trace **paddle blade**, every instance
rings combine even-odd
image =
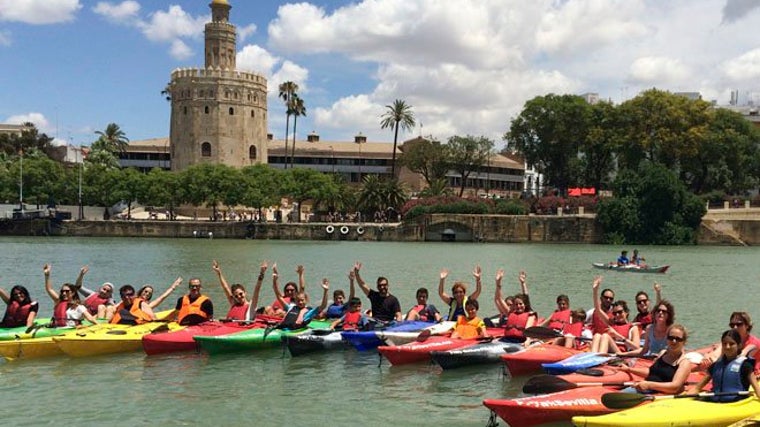
[[[604,371],[600,369],[594,368],[580,368],[575,371],[576,373],[590,376],[599,377],[600,377],[604,375]]]
[[[644,395],[636,393],[607,393],[602,395],[601,400],[604,406],[611,409],[625,409],[634,407],[646,401],[654,400],[654,396],[650,395]]]
[[[421,331],[418,335],[416,339],[417,342],[423,342],[427,340],[432,334],[430,330],[426,329]]]
[[[577,388],[576,384],[555,376],[545,374],[543,375],[538,375],[530,378],[523,387],[523,392],[527,394],[544,394],[568,390]]]
[[[524,329],[524,336],[535,339],[545,340],[563,337],[562,334],[550,328],[537,326]]]

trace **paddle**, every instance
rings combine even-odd
[[[604,406],[611,409],[625,409],[633,407],[647,401],[666,399],[691,398],[697,397],[730,396],[739,396],[748,395],[750,391],[741,391],[737,392],[721,392],[715,393],[709,392],[705,392],[693,394],[665,395],[648,395],[633,393],[607,393],[602,395],[601,400]]]
[[[532,377],[527,381],[523,387],[523,392],[527,394],[542,394],[563,391],[583,387],[603,386],[614,387],[621,387],[633,385],[635,382],[571,382],[553,375],[544,374]]]

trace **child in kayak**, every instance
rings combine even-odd
[[[361,310],[361,299],[354,297],[349,300],[348,307],[348,311],[338,319],[331,323],[330,328],[334,329],[338,328],[344,331],[353,331],[364,330],[367,324],[371,323],[371,318],[363,314]]]
[[[451,335],[451,338],[456,339],[463,339],[482,338],[487,336],[486,327],[482,319],[477,316],[479,305],[477,299],[468,299],[464,306],[466,314],[458,317],[456,325]]]
[[[760,385],[753,372],[753,364],[751,359],[740,355],[742,348],[742,340],[739,333],[735,328],[724,332],[721,337],[721,344],[722,356],[711,365],[704,378],[695,388],[694,392],[699,393],[712,379],[714,393],[729,393],[746,391],[751,384],[756,396],[760,396]],[[747,396],[729,395],[727,396],[713,396],[711,400],[717,402],[728,402],[740,400]]]
[[[318,314],[325,309],[327,302],[327,296],[329,288],[329,282],[325,277],[322,282],[323,294],[322,301],[319,307],[314,308],[306,306],[308,298],[305,292],[300,292],[292,299],[296,302],[289,302],[285,300],[278,287],[278,272],[276,263],[272,266],[273,276],[273,288],[277,300],[285,309],[285,315],[282,321],[278,326],[279,328],[296,329],[304,327]]]
[[[428,304],[428,289],[423,287],[418,289],[416,292],[416,297],[417,305],[413,306],[406,315],[405,320],[415,321],[416,320],[428,322],[438,322],[441,320],[441,316],[436,307],[432,304]]]

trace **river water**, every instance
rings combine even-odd
[[[691,348],[717,341],[732,311],[748,311],[754,319],[760,319],[757,296],[760,273],[760,248],[687,246],[681,247],[638,247],[650,264],[671,264],[671,270],[665,275],[617,273],[591,269],[591,262],[613,260],[622,248],[602,245],[391,243],[178,239],[76,238],[0,238],[0,285],[7,290],[14,284],[24,284],[41,303],[41,313],[50,314],[53,306],[44,291],[42,265],[51,262],[54,287],[75,279],[81,265],[90,265],[84,285],[94,289],[105,281],[136,286],[151,282],[160,293],[178,276],[201,278],[219,313],[226,313],[226,303],[210,266],[213,259],[219,260],[229,283],[243,282],[250,291],[261,261],[278,262],[282,282],[296,279],[295,265],[304,264],[308,288],[316,295],[320,278],[329,277],[332,289],[348,289],[346,274],[356,260],[363,262],[362,276],[373,287],[378,274],[390,278],[390,291],[399,297],[404,311],[412,305],[417,287],[428,286],[433,304],[441,305],[436,293],[438,272],[444,267],[450,269],[449,286],[457,279],[472,283],[471,269],[478,263],[484,268],[480,315],[493,314],[493,276],[498,268],[505,268],[507,292],[518,293],[517,273],[526,269],[533,307],[542,315],[550,314],[557,294],[569,294],[572,307],[591,308],[591,282],[596,273],[604,273],[604,284],[631,303],[637,290],[651,291],[654,279],[662,284],[664,297],[675,303],[677,321],[688,326]],[[500,365],[444,372],[430,364],[392,367],[374,352],[361,353],[351,350],[293,358],[279,349],[255,353],[218,356],[187,354],[148,357],[139,353],[83,359],[58,358],[0,363],[0,394],[4,425],[74,424],[85,425],[289,425],[388,425],[485,426],[490,412],[481,405],[484,398],[517,397],[526,378],[504,377]],[[273,298],[268,274],[260,304],[269,304]],[[159,309],[170,309],[181,294],[179,289]]]

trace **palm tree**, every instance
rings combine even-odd
[[[291,112],[294,117],[294,125],[293,142],[291,148],[291,154],[290,158],[291,168],[293,168],[294,157],[295,153],[296,134],[297,122],[297,118],[300,116],[306,116],[306,110],[305,105],[303,99],[296,94],[294,94],[292,99],[291,106]]]
[[[108,151],[114,154],[118,153],[124,153],[129,142],[129,140],[123,130],[120,129],[119,125],[113,123],[109,123],[104,131],[97,131],[94,133],[100,136],[97,142],[96,142],[99,147]]]
[[[297,84],[291,81],[287,81],[279,85],[279,97],[283,99],[286,107],[286,122],[285,145],[285,168],[287,168],[288,143],[289,123],[290,114],[293,114],[292,107],[292,98],[297,95],[296,93],[299,88]]]
[[[395,180],[395,173],[396,151],[399,127],[400,127],[408,131],[414,128],[416,122],[411,105],[407,105],[405,101],[396,99],[392,105],[386,105],[386,111],[381,117],[381,129],[394,128],[394,140],[392,158],[392,171],[391,175]]]

